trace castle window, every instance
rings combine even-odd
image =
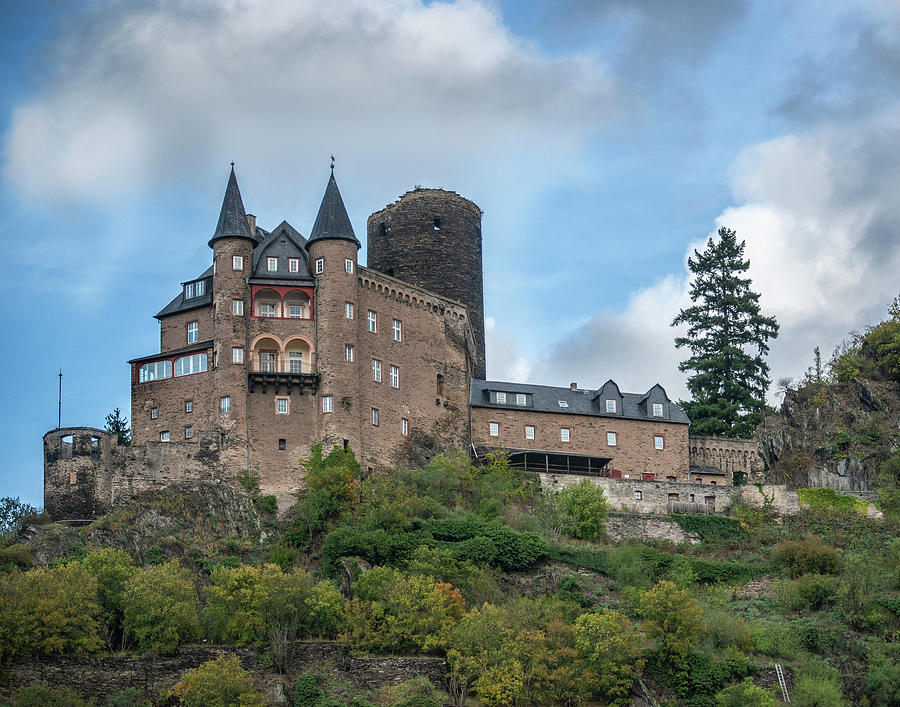
[[[152,407],[150,410],[150,418],[153,419],[157,419],[158,417],[158,407]]]
[[[188,413],[192,413],[193,409],[193,401],[191,400],[186,400],[185,403],[185,412]]]
[[[715,511],[715,496],[707,496],[703,498],[705,504],[710,510]]]
[[[243,347],[232,347],[232,360],[233,364],[242,364],[244,360],[243,352],[244,354]]]
[[[634,500],[638,501],[642,500],[642,491],[638,490],[634,490]]]
[[[394,365],[389,366],[390,386],[393,388],[399,388],[399,367]]]
[[[607,399],[605,402],[606,408],[607,413],[616,413],[616,401]]]
[[[288,351],[288,357],[289,373],[294,374],[301,374],[303,365],[302,358],[302,351]]]
[[[272,272],[276,272],[278,269],[278,257],[267,257],[267,271]]]
[[[276,305],[271,303],[259,303],[259,317],[265,317],[272,318],[276,317]]]
[[[437,374],[436,379],[436,390],[438,396],[444,396],[444,376],[441,374]]]
[[[376,359],[372,359],[372,375],[373,381],[381,383],[382,379],[381,362]]]
[[[560,427],[560,442],[570,442],[570,429],[567,427]]]
[[[671,503],[680,501],[679,500],[679,494],[677,493],[669,493],[667,496],[667,500]]]
[[[345,360],[352,363],[354,359],[354,349],[353,345],[347,344],[345,346]]]
[[[329,395],[322,396],[322,413],[331,413],[333,410],[333,396]]]
[[[349,302],[345,302],[345,319],[353,319],[353,304]]]
[[[186,426],[184,429],[184,435],[185,439],[191,439],[193,436],[193,431],[192,426]]]
[[[563,400],[558,400],[558,404],[560,408],[568,408],[569,406],[567,401]]]
[[[667,482],[676,482],[676,477],[674,476],[667,476],[666,479]]]
[[[242,316],[244,312],[244,301],[241,299],[232,299],[232,311],[233,315]]]
[[[617,444],[617,437],[615,432],[607,432],[607,445],[614,448]]]
[[[278,440],[278,450],[283,452],[286,448],[286,439],[281,438],[279,439]]]
[[[243,271],[243,256],[233,256],[233,271]]]
[[[489,422],[489,435],[493,437],[499,437],[499,423],[495,422]]]
[[[527,405],[526,404],[527,400],[526,398],[526,394],[517,393],[516,396],[516,405],[521,406]]]
[[[207,353],[201,353],[188,356],[180,357],[175,360],[174,370],[175,376],[181,376],[206,371],[207,369]]]
[[[299,258],[288,258],[289,268],[289,273],[295,273],[299,272]]]
[[[496,395],[496,403],[499,404],[506,404],[507,401],[505,392],[497,392]]]
[[[169,442],[170,440],[170,436],[169,431],[162,431],[159,433],[160,441],[163,442]]]
[[[276,398],[276,414],[289,414],[289,398]]]
[[[262,351],[260,354],[260,371],[263,372],[274,373],[276,370],[276,353],[271,351]]]
[[[655,402],[652,406],[652,415],[656,417],[663,417],[663,405]]]
[[[385,236],[386,234],[386,226],[383,222],[379,224],[379,231],[381,236]]]
[[[392,322],[393,340],[399,342],[401,341],[402,337],[402,324],[401,320],[393,319]]]
[[[535,440],[535,427],[531,425],[525,425],[525,429],[524,433],[525,435],[525,439],[530,440]]]
[[[290,318],[303,318],[303,309],[302,305],[289,305],[288,309]]]
[[[96,436],[91,436],[90,438],[91,450],[100,450],[100,437]]]
[[[194,297],[194,283],[189,283],[184,286],[184,299],[190,299]]]
[[[654,435],[654,448],[657,450],[664,450],[664,437],[661,435]]]
[[[703,483],[702,480],[702,478],[698,477],[696,477],[695,480],[695,484],[698,485]]]
[[[710,485],[715,485],[717,484],[716,480],[712,480],[708,483],[710,483]]]
[[[401,433],[404,437],[409,435],[409,421],[405,418],[401,418]]]
[[[199,339],[199,323],[196,321],[190,321],[187,326],[187,344],[196,343]]]
[[[349,259],[345,259],[345,272],[350,273],[354,272],[353,271],[353,264],[354,266],[353,260]]]
[[[379,426],[379,410],[376,408],[371,408],[371,420],[373,426]]]
[[[145,364],[140,367],[139,372],[139,382],[144,383],[166,378],[172,377],[172,362],[168,360]]]
[[[689,502],[694,503],[695,501],[695,496],[694,494],[690,494],[689,498]]]
[[[230,396],[223,396],[220,401],[220,408],[222,413],[229,413],[231,409],[231,400]]]
[[[322,274],[324,271],[324,258],[320,258],[315,260],[315,274]]]
[[[368,309],[367,318],[367,327],[369,332],[373,333],[377,333],[377,313],[374,311]]]
[[[433,230],[438,231],[441,229],[441,218],[436,216],[433,220]]]
[[[71,471],[69,477],[69,481],[70,485],[74,485],[77,484],[77,472],[73,471]]]

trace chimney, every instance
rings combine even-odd
[[[246,216],[249,227],[251,232],[253,236],[256,236],[256,219],[255,215],[248,213]]]
[[[570,384],[570,390],[575,391],[577,390],[578,386],[577,382],[573,382],[571,383]]]

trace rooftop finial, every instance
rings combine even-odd
[[[233,168],[235,164],[233,160],[230,163],[231,167]]]
[[[335,158],[333,154],[331,154],[331,165],[330,165],[332,176],[333,174],[333,173],[335,165]]]

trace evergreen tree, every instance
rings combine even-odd
[[[734,230],[723,227],[718,230],[718,241],[711,237],[704,252],[695,251],[695,258],[687,259],[692,275],[690,295],[693,306],[680,310],[672,325],[687,325],[686,335],[675,338],[676,347],[688,347],[692,356],[679,364],[679,370],[691,372],[687,385],[693,399],[683,405],[691,421],[693,434],[750,437],[761,418],[769,382],[769,367],[765,360],[769,347],[767,341],[777,336],[778,325],[774,317],[760,315],[759,294],[750,290],[751,280],[741,275],[749,269],[749,260],[744,260],[745,241],[737,242]]]
[[[131,431],[126,417],[122,416],[119,408],[117,408],[111,413],[106,416],[105,430],[112,434],[116,434],[118,443],[122,445],[129,445],[131,441]]]

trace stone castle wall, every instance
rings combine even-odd
[[[760,455],[758,442],[754,439],[736,439],[716,437],[696,436],[692,435],[689,440],[690,454],[690,465],[699,469],[707,467],[719,470],[725,473],[730,484],[735,472],[743,472],[748,480],[754,480],[764,471],[764,461]]]

